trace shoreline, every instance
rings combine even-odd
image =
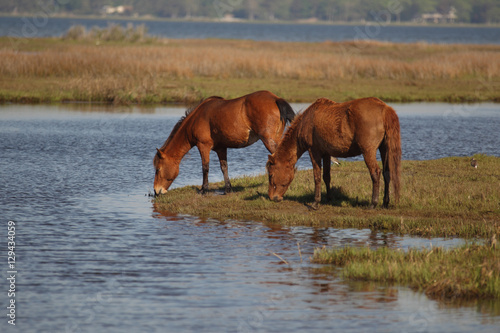
[[[242,19],[226,20],[217,18],[203,17],[179,18],[156,17],[152,16],[113,16],[91,15],[57,14],[51,14],[49,18],[66,19],[74,19],[83,20],[87,19],[109,21],[127,21],[131,22],[144,21],[175,22],[196,22],[219,23],[232,23],[255,24],[302,25],[321,25],[356,26],[370,24],[380,24],[376,21],[327,21],[321,20],[313,21],[301,19],[302,20],[256,20]],[[491,28],[496,28],[500,27],[500,23],[426,23],[420,23],[408,21],[402,22],[392,21],[388,23],[384,22],[382,26],[387,26],[432,27],[446,27]],[[0,13],[0,18],[4,17],[11,18],[31,18],[36,17],[38,13],[20,13],[16,14]]]
[[[312,169],[296,171],[296,176],[282,202],[278,203],[272,202],[267,197],[268,184],[267,175],[231,179],[235,193],[223,195],[224,182],[209,184],[209,195],[200,195],[197,185],[171,189],[167,194],[153,199],[155,211],[167,211],[172,213],[194,215],[204,218],[252,220],[294,226],[349,228],[367,228],[372,230],[412,236],[475,239],[489,239],[495,235],[500,236],[500,195],[496,188],[500,174],[500,157],[481,155],[474,155],[481,167],[481,172],[470,167],[470,157],[452,157],[423,161],[402,161],[402,187],[400,203],[396,208],[392,203],[389,209],[377,208],[369,210],[369,200],[371,193],[371,182],[364,162],[343,162],[341,167],[332,168],[332,176],[333,200],[328,203],[323,192],[320,208],[316,211],[308,209],[308,204],[314,202]]]

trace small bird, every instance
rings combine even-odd
[[[487,245],[488,245],[492,248],[496,248],[497,244],[496,236],[494,233],[490,240],[487,241]]]
[[[477,160],[474,158],[472,158],[470,162],[471,166],[475,168],[477,168],[478,164],[477,165]]]
[[[340,166],[340,164],[337,158],[336,158],[332,156],[331,159],[331,161],[332,163],[337,165]]]

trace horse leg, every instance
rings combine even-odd
[[[206,194],[208,191],[208,176],[209,170],[210,152],[210,148],[203,146],[198,146],[202,161],[203,181],[201,192],[202,194]]]
[[[387,150],[384,146],[383,144],[382,144],[379,149],[381,156],[383,168],[384,188],[384,192],[383,207],[386,208],[388,207],[390,200],[390,173],[388,159],[388,155]]]
[[[260,137],[261,140],[265,146],[268,151],[272,154],[275,152],[278,145],[277,140],[276,142],[273,138],[269,137],[265,136],[267,137]]]
[[[222,173],[223,173],[225,185],[225,192],[226,194],[231,192],[232,190],[230,180],[228,176],[227,154],[227,148],[222,148],[216,151],[216,152],[218,156]]]
[[[372,197],[372,203],[371,208],[375,208],[377,206],[378,202],[379,193],[380,177],[381,172],[376,159],[376,150],[363,154],[365,162],[369,170],[372,181],[373,186]]]
[[[321,161],[322,159],[320,154],[311,150],[309,150],[309,152],[313,167],[313,171],[315,184],[315,199],[314,208],[318,207],[321,200]]]
[[[324,156],[323,157],[323,179],[326,186],[327,194],[327,199],[330,201],[332,198],[332,192],[330,187],[331,179],[331,157],[328,155]]]

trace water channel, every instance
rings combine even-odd
[[[285,227],[254,221],[220,221],[157,211],[148,195],[152,190],[153,175],[152,158],[184,111],[183,107],[116,107],[65,104],[61,105],[0,105],[0,195],[2,235],[0,301],[3,310],[0,332],[284,332],[472,332],[498,332],[500,325],[500,303],[479,301],[461,304],[438,302],[405,287],[345,281],[309,261],[314,248],[324,246],[388,246],[398,248],[429,246],[455,246],[462,241],[455,239],[424,239],[352,229]],[[403,140],[403,159],[431,159],[449,156],[471,156],[478,153],[500,156],[498,129],[500,125],[500,104],[460,105],[417,103],[392,105],[399,113]],[[268,153],[259,142],[243,150],[231,150],[228,157],[230,177],[264,173]],[[8,220],[16,221],[16,298],[17,310],[16,327],[7,324],[7,283],[6,232]],[[174,186],[201,185],[201,164],[198,152],[194,148],[184,159]],[[222,180],[215,153],[211,162],[210,182]],[[299,162],[299,168],[311,168],[306,153]],[[296,112],[308,105],[294,104]],[[286,259],[288,266],[274,254]]]

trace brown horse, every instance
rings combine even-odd
[[[202,162],[203,178],[202,193],[208,192],[208,179],[210,150],[214,150],[217,154],[224,177],[226,194],[232,190],[227,170],[227,148],[241,148],[249,146],[260,139],[270,153],[273,153],[281,140],[286,123],[292,121],[295,115],[294,111],[286,101],[267,91],[259,91],[251,94],[234,99],[226,100],[220,97],[209,97],[203,101],[191,111],[186,112],[185,116],[175,125],[170,135],[161,148],[157,149],[157,153],[153,161],[155,169],[154,189],[155,195],[166,193],[169,187],[179,173],[179,165],[183,157],[193,146],[197,146],[201,156]]]
[[[269,178],[269,196],[271,200],[281,201],[294,177],[294,167],[297,161],[306,150],[309,152],[313,167],[315,186],[315,208],[321,200],[321,169],[322,159],[324,164],[323,179],[326,185],[328,199],[331,199],[330,182],[330,157],[352,157],[362,154],[369,170],[373,185],[372,200],[372,207],[376,206],[378,202],[380,177],[381,172],[376,159],[376,152],[378,148],[382,159],[385,188],[383,206],[387,207],[389,203],[389,184],[392,179],[396,203],[399,199],[400,181],[401,147],[399,119],[395,111],[389,106],[377,98],[365,98],[342,103],[337,103],[321,97],[294,120],[285,134],[275,153],[269,156],[267,167]]]

